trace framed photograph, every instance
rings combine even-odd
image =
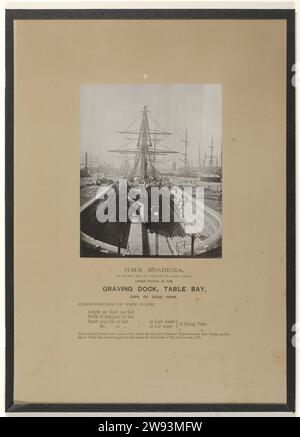
[[[7,412],[106,411],[136,412],[263,411],[293,412],[295,408],[295,20],[294,10],[165,9],[29,10],[6,10],[6,408]]]

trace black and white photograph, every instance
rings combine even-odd
[[[127,257],[189,257],[220,258],[222,254],[222,88],[220,84],[192,84],[108,85],[82,84],[80,93],[80,257]]]
[[[8,416],[69,416],[94,416],[92,432],[187,431],[209,431],[217,427],[207,416],[296,416],[296,360],[298,341],[296,310],[296,165],[296,90],[298,83],[296,51],[296,9],[290,4],[233,5],[169,5],[137,6],[125,1],[120,10],[118,5],[77,3],[51,6],[19,6],[5,10],[5,88],[5,165],[5,212],[3,230],[5,237],[3,352],[3,397],[0,412]]]

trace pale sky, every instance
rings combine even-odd
[[[107,152],[107,149],[116,148],[121,146],[128,142],[128,137],[116,133],[116,131],[125,130],[135,120],[130,129],[139,129],[143,107],[145,104],[150,112],[148,113],[150,129],[162,129],[175,133],[163,139],[162,144],[171,149],[183,152],[184,148],[183,140],[185,135],[185,130],[188,129],[188,159],[190,165],[198,165],[198,151],[200,146],[202,160],[213,136],[214,144],[214,151],[220,156],[222,137],[222,86],[218,84],[130,85],[109,85],[83,84],[81,88],[81,154],[86,152],[95,156],[100,155],[101,159],[107,162],[119,164],[124,160],[124,156]],[[177,161],[177,166],[182,166],[183,156],[178,154],[159,157],[160,167],[170,166],[172,162]],[[134,143],[128,147],[135,148]],[[159,127],[154,123],[158,121]],[[157,148],[163,147],[157,144]]]

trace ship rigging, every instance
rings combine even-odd
[[[109,152],[116,153],[123,155],[133,155],[134,159],[134,163],[131,175],[132,177],[139,176],[142,182],[147,183],[150,177],[158,177],[158,170],[156,160],[155,161],[156,156],[164,156],[170,154],[176,154],[180,152],[173,150],[161,145],[159,149],[156,144],[160,143],[163,138],[172,134],[173,133],[164,130],[150,129],[147,106],[144,106],[142,113],[142,117],[140,127],[139,129],[128,129],[123,131],[119,131],[118,133],[132,137],[137,137],[135,148],[128,148],[128,145],[122,146],[118,148],[108,150]],[[131,144],[134,141],[130,141]]]

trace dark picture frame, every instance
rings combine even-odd
[[[5,100],[6,112],[5,131],[6,155],[5,159],[6,211],[6,223],[5,227],[6,235],[5,249],[6,257],[6,392],[5,397],[6,411],[10,413],[15,412],[239,412],[295,412],[295,349],[291,342],[294,334],[292,327],[295,323],[295,142],[295,89],[292,84],[293,68],[295,61],[295,11],[290,9],[286,10],[246,9],[241,10],[235,9],[173,9],[165,10],[161,9],[137,10],[130,9],[116,10],[93,9],[85,10],[60,9],[18,10],[6,10],[6,95]],[[286,197],[287,201],[286,210],[286,252],[287,256],[286,271],[286,319],[287,377],[286,381],[287,393],[287,404],[200,404],[196,403],[148,404],[135,403],[127,404],[123,403],[87,404],[46,404],[14,403],[13,393],[14,389],[14,208],[14,63],[14,35],[13,31],[15,20],[63,20],[104,20],[108,19],[123,20],[158,20],[162,19],[169,20],[187,19],[192,20],[222,19],[239,20],[268,20],[279,19],[286,20],[287,26],[286,92],[286,124],[287,128],[286,139]]]

